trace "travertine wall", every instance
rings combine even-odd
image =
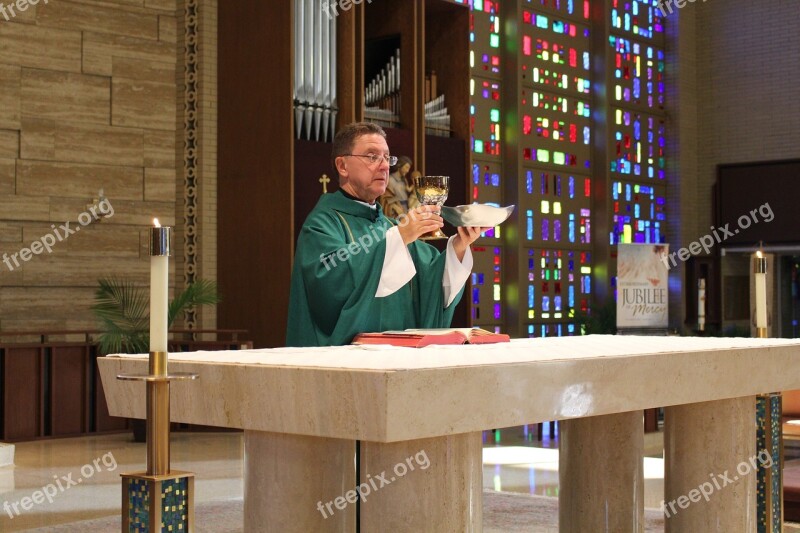
[[[176,0],[43,0],[7,21],[0,14],[0,257],[18,252],[68,221],[74,230],[82,213],[102,188],[115,213],[111,218],[83,227],[68,238],[17,266],[0,263],[0,331],[95,328],[90,309],[97,279],[109,275],[126,276],[143,283],[148,282],[147,227],[155,215],[171,226],[176,223],[176,191],[180,191],[176,150],[178,93],[176,75],[178,21]]]

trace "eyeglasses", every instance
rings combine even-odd
[[[342,154],[341,157],[348,156],[360,157],[368,159],[371,164],[376,164],[382,161],[386,161],[391,167],[397,164],[398,158],[397,156],[384,155],[374,154],[367,154],[363,155],[357,154]]]

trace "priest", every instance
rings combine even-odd
[[[286,345],[291,347],[348,345],[357,333],[414,328],[440,328],[449,326],[473,264],[470,246],[479,236],[483,229],[459,227],[458,234],[450,237],[444,254],[420,239],[422,235],[442,227],[443,221],[436,206],[418,206],[399,220],[387,218],[376,200],[386,191],[390,165],[396,162],[396,157],[390,155],[385,133],[381,127],[371,123],[355,123],[342,128],[333,141],[332,159],[339,176],[339,191],[323,195],[304,223],[299,236],[292,275]]]

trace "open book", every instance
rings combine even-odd
[[[419,348],[430,345],[479,344],[484,344],[504,342],[509,342],[510,338],[507,334],[494,333],[478,328],[444,328],[440,329],[410,329],[402,331],[388,331],[380,333],[360,333],[353,339],[352,344],[385,344],[406,347],[415,347]]]

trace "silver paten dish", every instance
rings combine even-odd
[[[463,205],[455,207],[442,206],[441,211],[442,218],[449,223],[454,226],[490,227],[497,226],[509,218],[515,207],[514,205],[506,207],[496,207],[484,204],[475,203],[467,205]]]

